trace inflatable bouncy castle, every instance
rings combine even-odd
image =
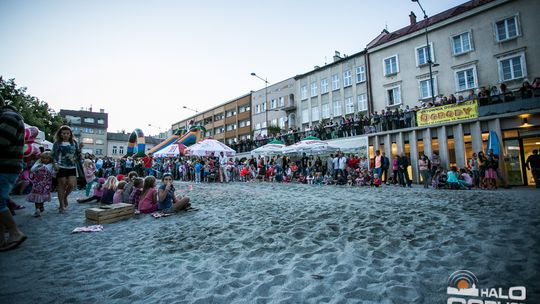
[[[126,157],[134,156],[136,150],[136,156],[140,157],[144,157],[145,155],[145,139],[144,134],[141,129],[137,128],[131,134],[128,140],[128,144]],[[137,146],[134,145],[137,144]]]
[[[159,144],[148,151],[149,154],[152,154],[163,149],[172,144],[181,144],[188,147],[200,141],[204,138],[204,134],[206,133],[206,129],[202,126],[192,126],[187,129],[180,129],[176,131],[174,135],[171,136]]]

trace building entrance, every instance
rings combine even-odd
[[[528,138],[524,138],[522,139],[523,153],[522,164],[523,162],[523,170],[526,171],[523,175],[526,182],[525,184],[531,186],[535,186],[536,184],[533,177],[531,170],[527,170],[526,167],[526,162],[527,158],[531,155],[533,150],[539,150],[540,153],[540,137],[530,137]]]

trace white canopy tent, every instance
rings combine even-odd
[[[251,155],[254,156],[270,156],[283,154],[282,153],[285,146],[282,141],[274,140],[265,145],[255,149],[251,151]]]
[[[315,137],[307,137],[301,141],[287,147],[283,148],[283,154],[300,154],[305,153],[308,155],[313,155],[330,153],[338,151],[339,147],[330,144]]]
[[[224,155],[228,157],[234,156],[236,153],[234,150],[223,143],[217,140],[211,139],[204,139],[198,143],[187,148],[186,151],[187,155],[198,156],[209,156],[213,153],[215,156],[219,156],[219,152],[224,152]]]
[[[151,155],[156,158],[167,157],[176,157],[180,155],[185,147],[184,145],[180,144],[170,144],[162,149],[157,151]]]

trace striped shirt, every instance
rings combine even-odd
[[[0,173],[19,173],[23,167],[22,157],[23,159],[24,133],[25,135],[23,118],[13,106],[3,106],[0,111]]]

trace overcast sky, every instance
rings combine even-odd
[[[252,71],[273,83],[310,71],[313,66],[331,62],[335,50],[348,55],[358,52],[386,27],[392,32],[409,24],[408,15],[412,9],[420,19],[422,14],[417,4],[408,0],[364,1],[276,0],[272,1],[242,0],[157,1],[73,0],[56,1],[0,0],[0,36],[2,40],[0,55],[0,75],[6,79],[15,78],[18,85],[27,87],[29,93],[45,101],[55,110],[90,108],[97,112],[102,107],[109,115],[109,133],[123,129],[130,131],[139,126],[146,134],[156,134],[170,128],[172,124],[195,114],[182,106],[201,111],[264,87],[264,82],[250,75]],[[430,16],[466,1],[463,0],[422,0],[422,4]]]

